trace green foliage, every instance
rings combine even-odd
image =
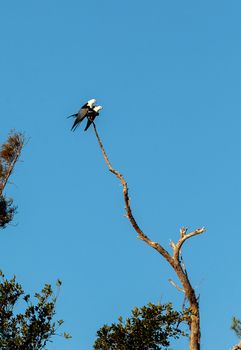
[[[30,302],[30,295],[25,294],[20,284],[17,283],[15,277],[9,280],[6,279],[2,272],[0,272],[0,350],[38,350],[45,349],[46,344],[56,332],[57,328],[62,325],[63,321],[62,320],[55,322],[53,320],[55,313],[56,298],[53,293],[51,286],[47,283],[40,293],[36,293],[34,302]],[[24,311],[21,313],[16,313],[16,305],[18,308],[24,306],[25,303]]]
[[[5,187],[17,161],[20,155],[22,148],[24,144],[24,137],[21,133],[11,132],[8,137],[6,142],[0,146],[0,228],[5,228],[8,223],[12,220],[14,215],[16,211],[16,207],[12,205],[13,203],[12,199],[7,198],[3,195],[3,191]]]
[[[17,207],[13,206],[13,200],[9,198],[7,198],[2,195],[0,195],[0,228],[5,228],[8,223],[12,221],[13,217],[16,212],[16,208]]]
[[[237,337],[241,339],[241,321],[238,319],[234,317],[233,316],[232,321],[231,328],[235,333],[237,336]]]
[[[122,317],[119,317],[119,322],[110,326],[105,325],[96,332],[98,337],[95,342],[94,347],[95,350],[145,350],[155,350],[162,349],[162,345],[166,349],[170,344],[169,338],[178,338],[186,335],[179,327],[181,322],[185,321],[188,316],[188,311],[180,312],[173,310],[171,302],[170,304],[156,305],[149,303],[148,305],[141,308],[135,307],[132,311],[132,317],[128,318],[124,323]]]

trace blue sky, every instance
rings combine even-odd
[[[39,291],[45,282],[53,283],[59,277],[63,282],[57,309],[57,316],[66,320],[63,329],[72,333],[73,339],[68,342],[58,337],[49,345],[49,350],[91,349],[97,328],[104,324],[116,321],[119,315],[127,316],[132,308],[146,303],[172,301],[177,309],[182,303],[182,296],[167,282],[168,278],[176,279],[166,262],[153,250],[137,239],[124,214],[122,191],[118,182],[106,169],[92,129],[84,134],[82,126],[74,133],[70,132],[71,120],[64,118],[75,112],[88,99],[95,98],[104,108],[96,124],[113,166],[122,172],[128,181],[133,211],[141,227],[152,239],[160,242],[168,249],[169,240],[177,240],[180,227],[187,226],[191,229],[206,226],[208,232],[186,243],[183,253],[192,283],[200,295],[202,334],[202,349],[227,349],[237,341],[229,329],[232,315],[241,316],[240,250],[241,238],[241,104],[240,100],[241,86],[241,1],[127,1],[100,0],[78,1],[25,1],[3,2],[0,6],[1,52],[0,59],[1,78],[0,89],[1,140],[5,140],[10,129],[14,128],[25,133],[29,139],[14,173],[13,184],[8,186],[7,193],[14,198],[18,208],[15,225],[1,232],[1,268],[9,278],[15,273],[27,292]],[[187,342],[175,345],[174,349],[187,349]]]

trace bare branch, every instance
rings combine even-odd
[[[180,229],[180,234],[182,238],[187,232],[188,228],[187,227],[183,227]]]
[[[184,242],[188,239],[197,235],[201,234],[205,232],[205,228],[203,227],[204,228],[199,228],[194,231],[187,233],[187,228],[183,228],[180,230],[181,236],[181,238],[180,238],[175,246],[173,257],[175,261],[179,261],[180,254],[180,250]]]
[[[138,234],[138,238],[142,240],[148,244],[150,246],[156,250],[172,265],[173,265],[173,259],[167,251],[158,243],[153,241],[146,235],[144,233],[139,226],[136,221],[132,213],[129,196],[128,187],[124,177],[121,173],[113,168],[109,160],[102,143],[97,131],[95,124],[93,123],[95,133],[105,161],[109,169],[120,181],[122,185],[123,189],[123,196],[124,198],[126,215],[130,222],[132,226]]]
[[[185,290],[177,285],[172,279],[168,279],[169,283],[177,289],[177,290],[182,292],[185,293]]]
[[[173,250],[174,251],[176,246],[174,242],[171,240],[170,240],[169,244]]]
[[[198,229],[190,233],[187,233],[187,228],[181,228],[180,233],[181,237],[175,245],[171,240],[170,244],[173,250],[173,257],[164,249],[162,245],[151,240],[141,229],[134,218],[130,204],[128,188],[127,183],[123,175],[118,171],[113,168],[108,158],[94,123],[93,123],[95,134],[102,152],[105,161],[110,171],[120,180],[123,190],[123,194],[125,206],[126,216],[134,229],[138,233],[138,238],[142,240],[159,252],[167,261],[171,265],[179,279],[184,289],[178,287],[173,281],[169,282],[177,288],[177,289],[182,291],[189,302],[190,306],[189,308],[191,313],[189,325],[190,331],[190,350],[200,350],[200,328],[199,305],[198,299],[188,277],[184,263],[181,256],[181,247],[186,240],[196,235],[203,233],[206,229],[202,228]]]

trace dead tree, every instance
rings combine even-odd
[[[200,329],[200,325],[199,302],[194,289],[191,284],[181,255],[181,249],[185,241],[194,236],[201,234],[205,231],[205,228],[199,228],[194,231],[188,233],[186,228],[180,228],[180,237],[176,244],[171,241],[170,245],[173,251],[171,255],[160,243],[152,241],[141,229],[133,215],[130,203],[128,188],[127,183],[123,175],[118,171],[113,168],[109,160],[97,131],[95,124],[94,125],[94,129],[97,140],[105,161],[108,167],[110,172],[114,174],[118,178],[122,185],[126,216],[130,222],[133,228],[137,233],[139,238],[158,252],[168,262],[175,272],[183,288],[178,287],[172,280],[171,282],[177,289],[183,291],[189,303],[190,317],[189,315],[188,323],[190,332],[189,341],[189,350],[200,350],[200,338],[201,334]]]
[[[13,219],[14,214],[16,210],[16,206],[13,206],[13,201],[11,198],[7,198],[3,193],[4,190],[14,169],[15,165],[19,158],[24,144],[24,137],[21,133],[11,132],[8,137],[6,142],[0,146],[0,228],[5,228],[8,223]]]

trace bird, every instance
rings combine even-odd
[[[88,113],[94,111],[93,106],[96,102],[96,100],[95,99],[91,99],[80,108],[78,112],[69,116],[68,118],[73,117],[75,117],[76,118],[73,125],[71,129],[71,131],[75,131],[76,129],[83,120],[87,115]]]
[[[87,123],[85,128],[84,131],[86,131],[93,122],[96,117],[99,116],[99,111],[103,109],[103,107],[99,105],[100,106],[96,106],[89,110],[87,114]]]

